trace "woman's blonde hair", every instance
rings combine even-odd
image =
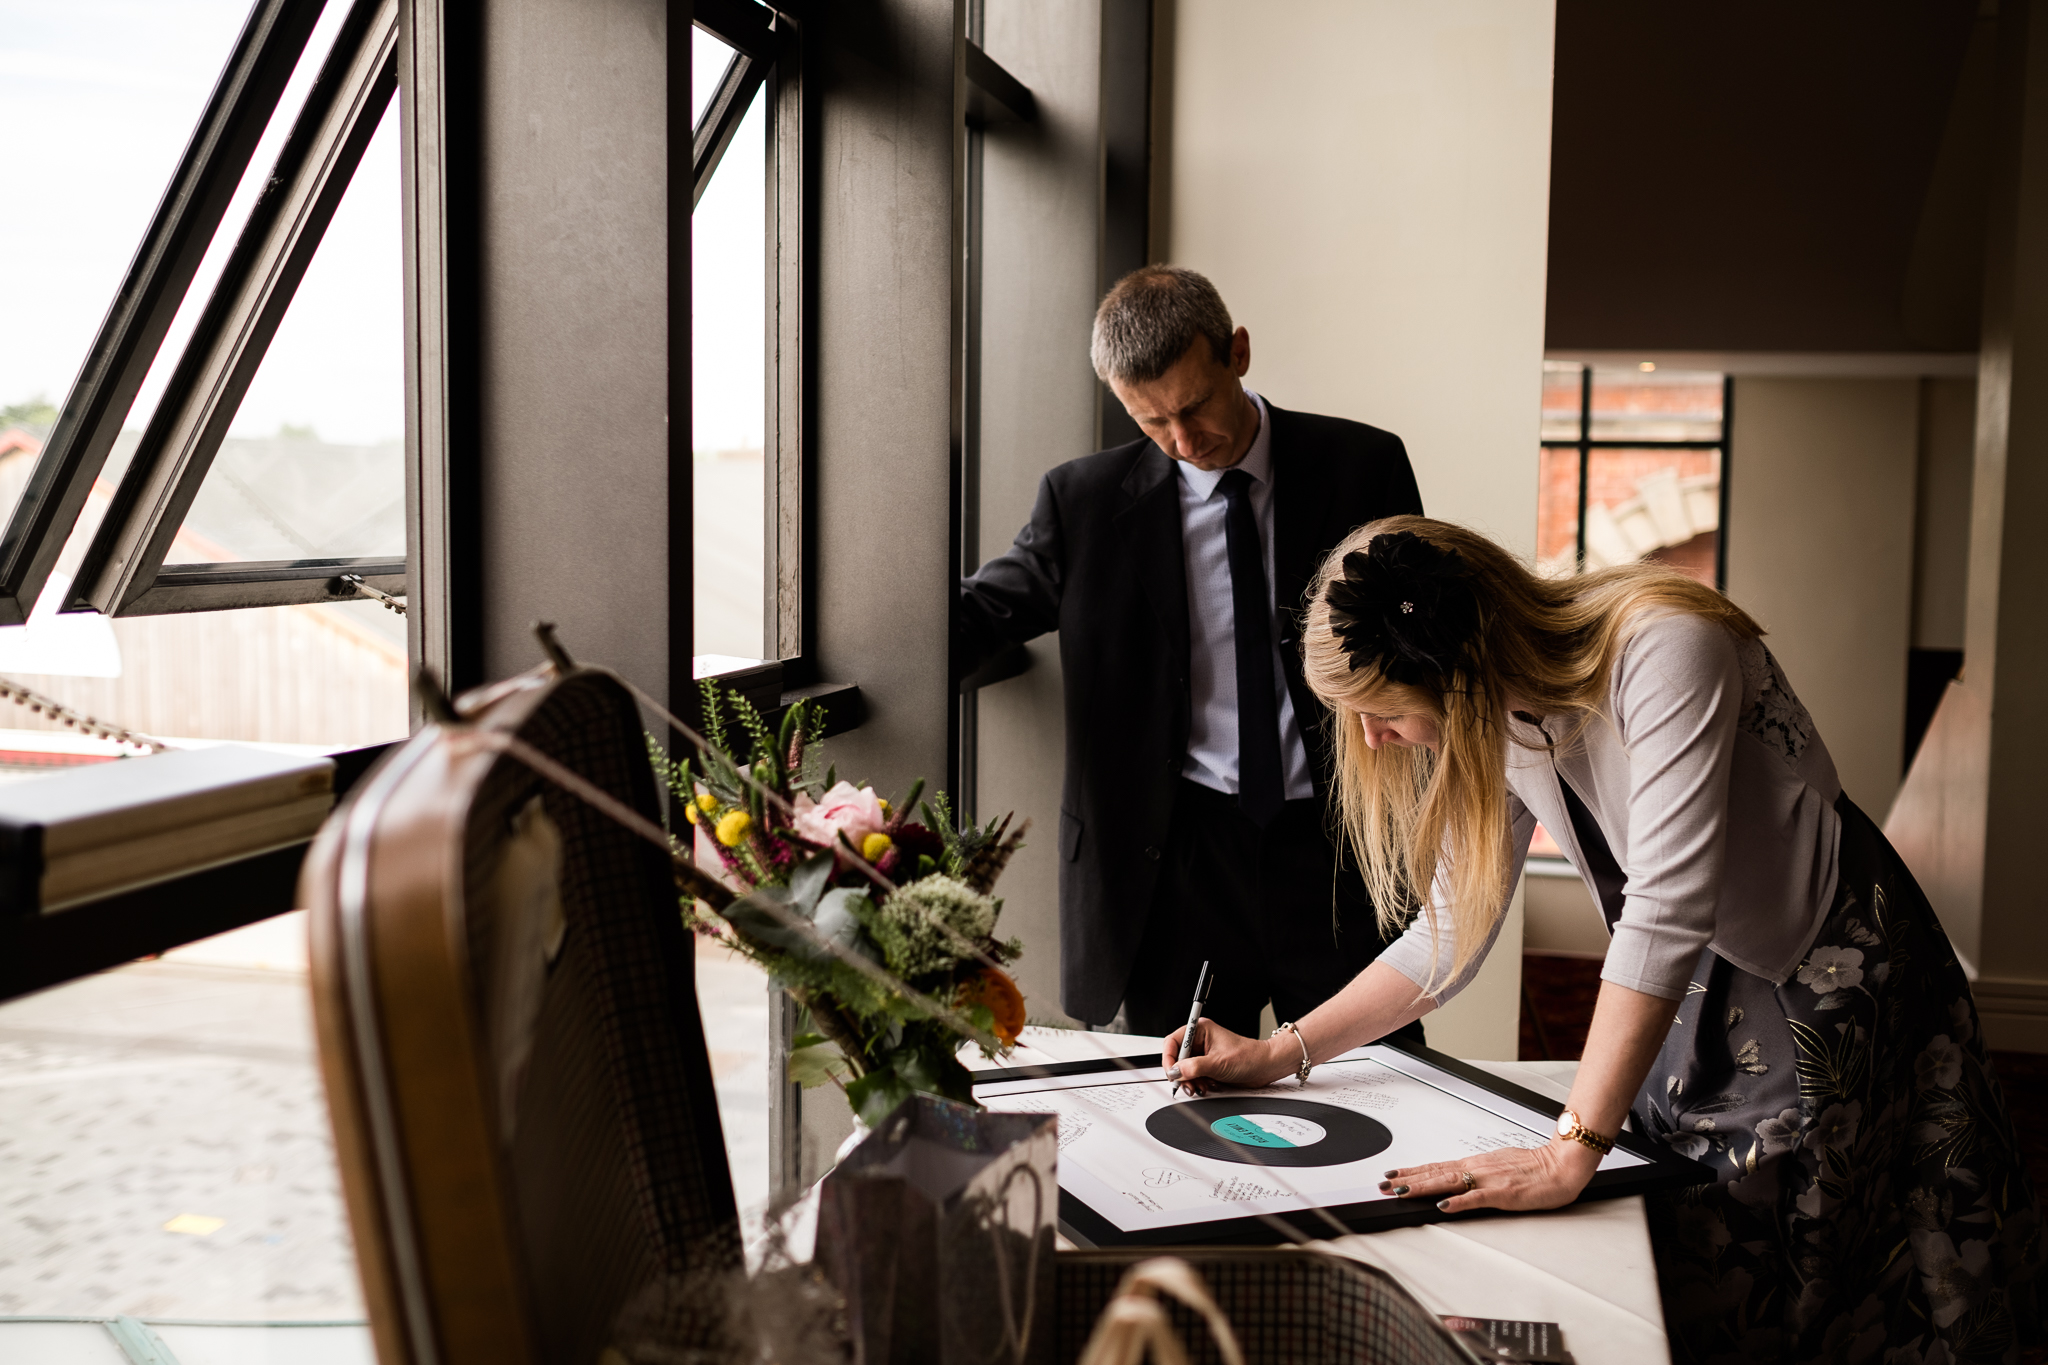
[[[1306,680],[1331,710],[1334,786],[1344,830],[1357,853],[1384,933],[1392,937],[1416,908],[1447,900],[1456,950],[1449,980],[1424,983],[1431,995],[1465,972],[1511,890],[1506,747],[1508,699],[1546,720],[1552,740],[1565,745],[1602,713],[1612,665],[1639,624],[1656,615],[1680,611],[1718,622],[1742,639],[1764,634],[1755,621],[1721,594],[1678,572],[1649,563],[1620,566],[1566,578],[1543,578],[1485,536],[1456,525],[1416,516],[1396,516],[1359,527],[1326,557],[1312,585],[1304,638]],[[1372,624],[1361,632],[1352,611],[1371,591],[1355,575],[1386,556],[1354,560],[1354,581],[1347,581],[1346,557],[1364,555],[1374,538],[1406,532],[1433,549],[1408,544],[1407,561],[1439,564],[1422,570],[1411,597],[1442,590],[1450,607],[1464,602],[1466,638],[1436,649],[1442,669],[1374,649],[1392,638]],[[1437,749],[1367,746],[1360,711],[1378,716],[1423,715],[1436,722]],[[1388,615],[1389,632],[1420,631],[1427,655],[1429,621]],[[1335,582],[1341,599],[1334,623],[1330,587]]]

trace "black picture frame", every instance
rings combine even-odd
[[[1430,1198],[1383,1199],[1272,1215],[1206,1221],[1127,1232],[1061,1185],[1059,1200],[1059,1231],[1078,1247],[1269,1246],[1292,1241],[1275,1223],[1275,1219],[1309,1238],[1328,1238],[1342,1231],[1364,1233],[1441,1222],[1462,1221],[1494,1212],[1444,1214]],[[1615,1146],[1644,1160],[1643,1165],[1596,1173],[1575,1203],[1634,1196],[1714,1181],[1711,1169],[1635,1132],[1623,1131]],[[1380,1044],[1552,1119],[1562,1114],[1564,1104],[1505,1080],[1471,1064],[1426,1047],[1408,1045],[1388,1039]],[[976,1087],[1000,1082],[1109,1072],[1158,1062],[1151,1058],[1119,1058],[975,1072]]]

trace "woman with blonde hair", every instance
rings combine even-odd
[[[1178,1061],[1179,1032],[1165,1046],[1170,1075],[1194,1086],[1267,1083],[1387,1034],[1449,1000],[1472,979],[1498,931],[1536,823],[1545,825],[1587,883],[1611,933],[1594,1020],[1558,1135],[1548,1143],[1388,1173],[1386,1193],[1436,1198],[1443,1210],[1556,1208],[1578,1197],[1624,1122],[1711,1166],[1717,1181],[1653,1202],[1653,1233],[1674,1351],[1697,1360],[2002,1360],[2041,1332],[2033,1284],[2042,1255],[2036,1201],[1985,1052],[1966,978],[1930,907],[1879,829],[1844,795],[1827,750],[1751,618],[1721,595],[1669,569],[1635,564],[1562,579],[1543,579],[1482,535],[1406,515],[1366,525],[1333,550],[1313,584],[1303,639],[1308,680],[1331,712],[1339,809],[1381,914],[1398,929],[1403,907],[1421,907],[1404,933],[1337,997],[1263,1041],[1206,1028],[1204,1055]]]

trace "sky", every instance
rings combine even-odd
[[[7,202],[0,216],[0,405],[42,396],[60,408],[247,15],[247,0],[0,0],[0,147],[6,147]],[[308,425],[328,441],[362,445],[400,438],[403,424],[402,277],[397,114],[394,101],[235,420],[232,435],[259,436]],[[702,451],[760,446],[762,440],[765,116],[758,96],[695,215],[695,446]],[[125,425],[142,426],[284,135],[344,7],[331,4],[166,344]],[[692,75],[698,111],[715,87],[730,54],[716,39],[695,30]]]
[[[761,447],[764,427],[765,207],[765,95],[758,93],[693,216],[693,447],[700,452]],[[693,124],[714,91],[730,57],[730,49],[700,30],[693,30]]]
[[[244,0],[0,0],[0,145],[6,148],[8,203],[0,216],[0,404],[42,396],[61,406],[249,11]],[[395,107],[373,143],[233,425],[235,435],[271,435],[284,424],[313,427],[324,439],[354,444],[399,439],[403,421],[399,189]],[[338,3],[323,17],[167,344],[126,425],[141,426],[246,214],[255,188],[273,160],[342,12]]]

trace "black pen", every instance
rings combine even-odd
[[[1202,1017],[1203,1009],[1214,983],[1210,962],[1205,960],[1201,967],[1182,1040],[1176,1056],[1176,1067],[1180,1061],[1201,1053],[1197,1029]],[[1183,1083],[1176,1079],[1172,1093],[1178,1093]],[[1189,1085],[1189,1091],[1193,1094],[1193,1086]]]

